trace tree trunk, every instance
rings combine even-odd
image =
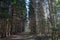
[[[35,35],[36,31],[36,22],[34,10],[33,6],[31,4],[30,11],[30,25],[31,33],[34,33]]]

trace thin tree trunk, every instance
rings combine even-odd
[[[36,31],[36,22],[34,10],[33,6],[31,4],[30,11],[30,25],[31,33],[34,33],[35,35]]]

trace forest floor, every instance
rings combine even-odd
[[[47,39],[47,37],[43,38],[45,37],[39,37],[34,34],[28,34],[30,35],[23,34],[20,34],[16,35],[12,35],[8,37],[4,38],[0,38],[0,40],[53,40],[50,38],[51,39]],[[58,40],[60,40],[59,38]]]
[[[31,38],[27,38],[25,39],[23,36],[19,35],[13,35],[10,37],[0,39],[0,40],[42,40],[40,39],[35,39],[35,37]],[[41,39],[44,40],[49,40],[47,39]],[[53,39],[48,39],[51,40]],[[60,40],[59,38],[58,40]]]

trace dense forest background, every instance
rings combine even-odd
[[[53,32],[55,36],[56,35],[60,35],[60,0],[29,0],[31,1],[27,0],[0,0],[0,32],[2,36],[7,36],[15,34],[24,33],[37,34],[41,36],[42,35],[50,35],[50,37]]]

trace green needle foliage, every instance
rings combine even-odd
[[[26,15],[26,10],[25,5],[25,1],[23,0],[20,1],[20,0],[17,1],[18,11],[17,9],[18,14],[22,13],[25,17]]]
[[[18,0],[12,0],[12,3],[13,5],[17,3],[15,2]]]
[[[8,14],[7,10],[4,8],[0,7],[0,12],[1,16],[4,16],[1,18],[7,19],[9,17]]]

